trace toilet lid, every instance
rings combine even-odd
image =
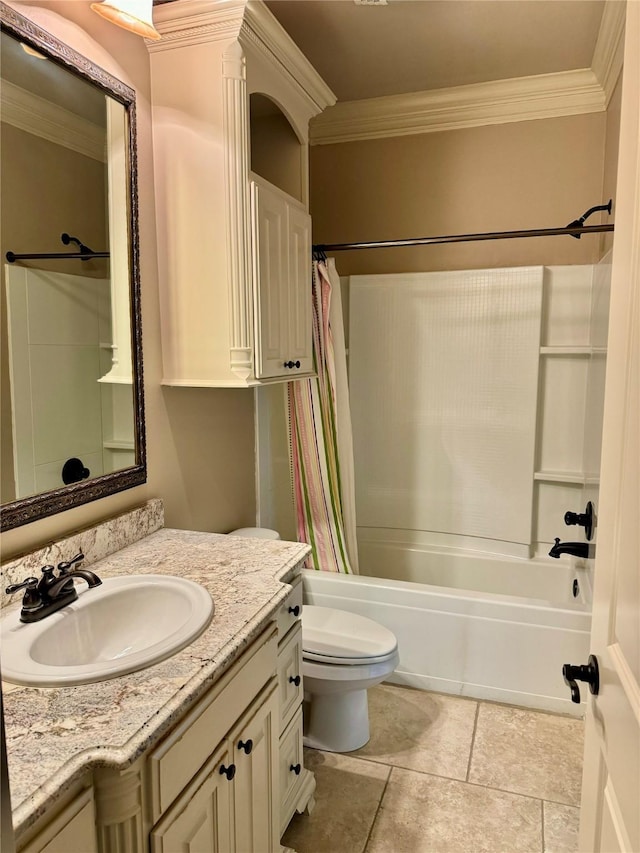
[[[350,664],[371,663],[387,659],[393,655],[397,648],[397,639],[391,631],[372,620],[356,614],[331,608],[309,605],[303,605],[302,632],[303,656],[310,660]]]
[[[273,540],[279,540],[280,536],[278,532],[274,530],[266,528],[250,527],[246,527],[233,530],[228,535],[246,538],[255,538]]]

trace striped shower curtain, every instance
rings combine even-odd
[[[312,551],[306,566],[319,570],[346,573],[358,573],[357,556],[352,442],[340,284],[333,259],[313,263],[313,357],[317,378],[292,382],[288,385],[291,466],[297,521],[298,540],[310,544]]]

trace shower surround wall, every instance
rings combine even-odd
[[[377,565],[376,548],[380,548],[380,563],[390,562],[384,543],[410,548],[461,548],[526,558],[547,552],[555,536],[566,538],[563,517],[566,509],[580,510],[585,473],[583,462],[588,369],[591,352],[590,320],[593,267],[584,265],[379,276],[355,276],[350,278],[350,382],[354,428],[358,530],[363,573],[394,577],[394,566]]]

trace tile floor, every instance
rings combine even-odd
[[[305,749],[305,763],[317,775],[316,805],[311,815],[295,815],[281,842],[299,853],[501,853],[572,853],[576,851],[583,743],[583,722],[572,718],[382,684],[369,692],[371,739],[362,749],[346,755]]]

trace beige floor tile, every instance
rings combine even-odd
[[[387,764],[462,780],[466,779],[477,706],[476,701],[388,685],[381,685],[369,691],[369,710],[371,739],[365,746],[350,755],[365,757]]]
[[[305,764],[316,776],[316,804],[311,814],[295,815],[282,839],[282,844],[293,849],[298,853],[362,853],[364,848],[391,769],[382,765],[352,758],[346,755],[305,749]]]
[[[576,853],[578,846],[579,816],[580,812],[578,808],[545,801],[543,805],[544,825],[544,853]]]
[[[513,792],[572,805],[579,805],[581,780],[583,747],[583,722],[576,719],[505,706],[481,703],[479,711],[470,769],[469,781]]]
[[[466,783],[394,768],[365,853],[539,853],[542,847],[542,808],[539,800],[472,785]],[[348,847],[336,848],[347,851]]]

